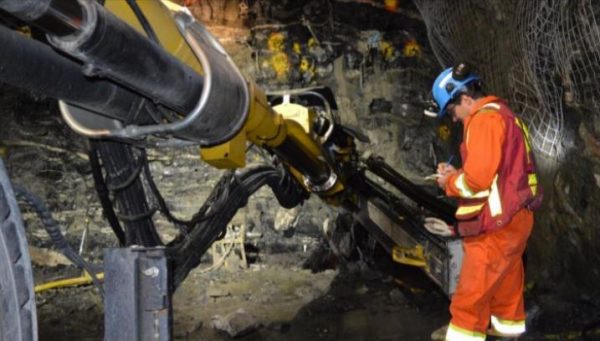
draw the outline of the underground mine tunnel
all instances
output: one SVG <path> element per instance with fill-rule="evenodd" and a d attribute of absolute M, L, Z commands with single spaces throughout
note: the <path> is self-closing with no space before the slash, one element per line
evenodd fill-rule
<path fill-rule="evenodd" d="M 468 75 L 479 75 L 484 92 L 504 99 L 529 132 L 513 134 L 535 155 L 537 183 L 527 182 L 544 195 L 521 261 L 524 265 L 525 332 L 519 340 L 600 340 L 600 238 L 596 224 L 600 219 L 600 4 L 591 0 L 498 1 L 384 0 L 126 0 L 0 0 L 0 219 L 0 340 L 428 340 L 454 317 L 449 312 L 469 240 L 508 229 L 504 227 L 475 236 L 439 236 L 424 227 L 424 218 L 436 217 L 458 231 L 461 202 L 448 198 L 430 177 L 444 161 L 459 169 L 465 164 L 460 147 L 465 140 L 456 102 L 441 119 L 432 99 L 436 78 L 444 69 L 454 67 L 453 84 L 463 84 L 456 66 L 466 62 Z M 475 275 L 475 283 L 496 270 L 488 268 Z M 518 158 L 513 154 L 500 159 L 503 165 Z M 469 340 L 487 339 L 485 334 L 473 334 Z M 490 256 L 496 246 L 479 251 Z M 487 340 L 510 339 L 488 334 Z M 455 89 L 439 87 L 448 96 Z M 486 310 L 475 303 L 471 310 Z"/>

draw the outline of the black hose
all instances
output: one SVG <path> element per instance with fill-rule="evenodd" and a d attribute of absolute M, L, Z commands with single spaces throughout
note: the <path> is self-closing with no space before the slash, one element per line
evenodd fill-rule
<path fill-rule="evenodd" d="M 222 237 L 227 225 L 239 209 L 246 205 L 248 198 L 264 185 L 269 185 L 280 200 L 290 207 L 296 206 L 304 199 L 306 194 L 297 185 L 292 187 L 293 182 L 284 178 L 290 175 L 270 165 L 264 165 L 237 173 L 228 172 L 223 175 L 211 193 L 209 197 L 199 212 L 203 212 L 200 221 L 190 232 L 187 238 L 178 238 L 169 245 L 169 253 L 174 265 L 174 285 L 176 286 L 182 282 L 190 271 L 199 264 L 201 257 L 215 240 Z"/>
<path fill-rule="evenodd" d="M 142 162 L 138 162 L 133 171 L 129 174 L 128 178 L 127 178 L 121 182 L 116 184 L 113 183 L 114 181 L 109 180 L 107 184 L 108 190 L 112 192 L 116 192 L 121 191 L 128 188 L 129 187 L 137 180 L 144 166 Z"/>
<path fill-rule="evenodd" d="M 158 205 L 158 210 L 166 217 L 168 221 L 179 227 L 181 232 L 187 234 L 187 230 L 184 228 L 191 228 L 200 221 L 202 215 L 195 215 L 189 220 L 182 220 L 178 218 L 173 215 L 168 207 L 164 198 L 160 192 L 152 176 L 149 166 L 145 149 L 141 149 L 140 163 L 142 166 L 143 173 L 149 187 Z"/>
<path fill-rule="evenodd" d="M 85 260 L 79 254 L 74 251 L 62 233 L 58 222 L 53 218 L 51 213 L 46 206 L 44 202 L 40 197 L 21 186 L 13 183 L 13 188 L 16 196 L 29 205 L 36 213 L 41 220 L 42 224 L 56 248 L 75 265 L 89 273 L 93 282 L 98 289 L 101 295 L 103 295 L 102 285 L 98 279 L 97 274 Z"/>
<path fill-rule="evenodd" d="M 108 187 L 103 177 L 98 154 L 97 145 L 98 141 L 90 140 L 89 143 L 90 146 L 88 154 L 96 190 L 105 216 L 118 240 L 121 247 L 126 246 L 126 239 L 124 230 L 121 225 L 115 211 L 111 199 L 110 201 Z"/>
<path fill-rule="evenodd" d="M 131 185 L 124 189 L 113 193 L 114 196 L 113 200 L 116 205 L 115 210 L 127 218 L 138 217 L 139 220 L 132 220 L 124 221 L 126 245 L 141 245 L 149 247 L 163 244 L 157 232 L 152 219 L 148 214 L 152 209 L 147 200 L 147 196 L 141 176 L 137 178 Z M 123 183 L 134 170 L 134 165 L 139 164 L 139 157 L 135 157 L 133 148 L 128 145 L 108 140 L 102 140 L 97 144 L 99 155 L 102 160 L 102 166 L 111 181 Z"/>
<path fill-rule="evenodd" d="M 0 59 L 2 63 L 0 69 L 0 81 L 24 89 L 49 97 L 62 99 L 70 104 L 74 104 L 105 115 L 124 122 L 129 122 L 135 117 L 147 118 L 151 117 L 148 112 L 156 111 L 156 106 L 148 100 L 114 83 L 96 78 L 92 79 L 84 76 L 81 71 L 82 65 L 58 53 L 48 45 L 22 35 L 5 27 L 0 24 Z M 143 124 L 147 121 L 139 121 L 135 124 Z"/>

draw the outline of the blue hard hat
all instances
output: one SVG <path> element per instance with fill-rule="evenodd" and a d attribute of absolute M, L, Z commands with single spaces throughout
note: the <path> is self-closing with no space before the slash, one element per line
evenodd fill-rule
<path fill-rule="evenodd" d="M 480 79 L 475 73 L 468 73 L 459 80 L 453 73 L 453 67 L 444 70 L 435 80 L 432 89 L 433 98 L 439 108 L 438 117 L 443 117 L 446 113 L 446 106 L 461 93 L 465 91 L 467 85 L 475 81 L 479 81 Z"/>

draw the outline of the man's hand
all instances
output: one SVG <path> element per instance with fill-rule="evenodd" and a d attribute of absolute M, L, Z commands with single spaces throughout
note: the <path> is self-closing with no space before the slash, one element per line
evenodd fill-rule
<path fill-rule="evenodd" d="M 452 227 L 442 220 L 434 217 L 426 217 L 425 220 L 424 226 L 430 233 L 446 237 L 453 236 L 454 234 Z"/>
<path fill-rule="evenodd" d="M 439 165 L 438 163 L 437 171 L 439 175 L 441 176 L 436 179 L 438 185 L 441 189 L 445 189 L 447 182 L 449 177 L 457 172 L 456 168 L 450 164 L 446 163 L 440 163 Z"/>
<path fill-rule="evenodd" d="M 456 168 L 451 164 L 443 162 L 444 163 L 439 163 L 437 169 L 437 173 L 438 173 L 442 175 L 449 174 L 453 174 L 457 172 Z"/>

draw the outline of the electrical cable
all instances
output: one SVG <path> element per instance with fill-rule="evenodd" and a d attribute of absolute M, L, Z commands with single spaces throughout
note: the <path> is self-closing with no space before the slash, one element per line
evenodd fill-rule
<path fill-rule="evenodd" d="M 141 149 L 140 165 L 143 165 L 143 173 L 149 187 L 152 193 L 155 198 L 158 205 L 158 210 L 166 217 L 168 221 L 179 227 L 192 228 L 196 224 L 202 219 L 200 215 L 195 214 L 190 220 L 183 220 L 178 218 L 173 215 L 168 207 L 164 198 L 160 192 L 152 176 L 149 166 L 145 149 Z M 183 233 L 187 233 L 186 229 L 179 228 Z"/>
<path fill-rule="evenodd" d="M 52 216 L 52 215 L 41 198 L 35 194 L 29 191 L 20 185 L 13 183 L 13 188 L 16 196 L 22 200 L 32 208 L 36 212 L 55 247 L 76 266 L 85 271 L 90 275 L 93 282 L 96 286 L 102 296 L 103 296 L 103 288 L 97 276 L 97 272 L 92 269 L 91 265 L 86 262 L 68 243 L 61 231 L 58 223 Z"/>

